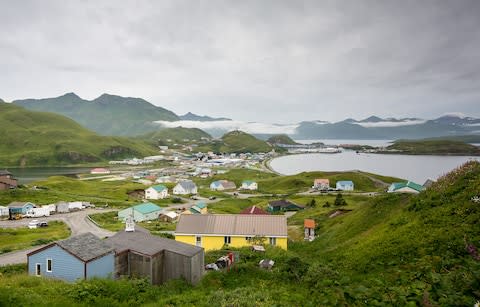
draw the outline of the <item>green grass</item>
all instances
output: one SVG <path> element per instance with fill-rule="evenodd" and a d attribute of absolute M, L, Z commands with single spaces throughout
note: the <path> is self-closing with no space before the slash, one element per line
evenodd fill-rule
<path fill-rule="evenodd" d="M 142 280 L 123 280 L 119 281 L 97 280 L 67 283 L 26 276 L 18 272 L 22 267 L 0 269 L 0 302 L 5 304 L 28 305 L 33 302 L 37 305 L 96 305 L 235 306 L 473 306 L 480 298 L 480 260 L 474 250 L 480 249 L 480 205 L 471 200 L 480 192 L 480 162 L 470 162 L 440 179 L 427 190 L 417 195 L 386 194 L 374 197 L 346 195 L 348 213 L 332 218 L 327 215 L 336 207 L 322 208 L 322 201 L 333 202 L 333 195 L 315 196 L 317 207 L 299 212 L 288 220 L 290 226 L 299 227 L 305 217 L 314 218 L 318 225 L 316 232 L 318 236 L 313 242 L 289 242 L 289 251 L 269 247 L 265 254 L 252 252 L 245 248 L 239 250 L 240 260 L 232 270 L 207 273 L 198 286 L 190 286 L 182 281 L 173 281 L 161 286 L 151 286 Z M 225 211 L 249 205 L 249 201 L 261 203 L 268 200 L 259 198 L 248 200 L 227 200 L 218 204 L 218 209 Z M 266 258 L 275 260 L 275 267 L 270 271 L 259 270 L 258 261 Z M 228 251 L 213 251 L 206 254 L 206 262 L 213 261 Z M 292 197 L 292 200 L 305 205 L 311 197 Z"/>
<path fill-rule="evenodd" d="M 86 129 L 70 119 L 56 114 L 30 111 L 20 107 L 6 103 L 0 103 L 0 129 L 3 133 L 2 140 L 0 144 L 0 166 L 39 166 L 58 165 L 91 164 L 128 157 L 153 155 L 158 152 L 155 148 L 143 141 L 117 137 L 100 136 L 91 131 Z"/>
<path fill-rule="evenodd" d="M 480 155 L 480 148 L 470 144 L 461 141 L 440 139 L 436 139 L 434 140 L 400 140 L 396 141 L 391 145 L 386 148 L 389 149 L 393 149 L 402 151 L 402 153 L 413 154 L 429 154 L 452 155 Z"/>
<path fill-rule="evenodd" d="M 134 198 L 130 198 L 127 193 L 136 189 L 144 189 L 145 185 L 123 181 L 117 181 L 107 182 L 94 180 L 82 181 L 68 177 L 58 176 L 54 176 L 47 179 L 33 183 L 29 186 L 35 185 L 47 188 L 40 190 L 33 190 L 28 187 L 19 188 L 14 190 L 10 190 L 0 191 L 0 203 L 8 204 L 13 201 L 28 201 L 40 205 L 54 203 L 58 201 L 88 201 L 96 205 L 103 205 L 107 204 L 112 207 L 123 207 L 140 202 Z"/>
<path fill-rule="evenodd" d="M 108 230 L 116 232 L 124 229 L 126 224 L 121 221 L 117 219 L 119 213 L 111 211 L 113 212 L 97 213 L 89 215 L 91 219 L 95 221 L 99 226 Z M 171 231 L 175 230 L 175 223 L 171 223 L 158 221 L 147 221 L 138 223 L 138 225 L 151 231 L 152 234 L 157 234 L 161 231 Z"/>
<path fill-rule="evenodd" d="M 197 152 L 206 152 L 211 151 L 215 152 L 236 153 L 244 153 L 248 152 L 252 153 L 265 152 L 269 152 L 274 148 L 267 143 L 267 142 L 260 140 L 249 134 L 239 131 L 232 131 L 222 136 L 221 140 L 213 140 L 210 144 L 199 146 L 194 149 Z M 282 150 L 277 148 L 275 149 Z"/>
<path fill-rule="evenodd" d="M 354 192 L 365 192 L 384 191 L 389 183 L 397 181 L 401 181 L 401 179 L 376 175 L 362 172 L 303 172 L 299 174 L 287 176 L 275 177 L 268 179 L 258 180 L 258 191 L 264 193 L 285 194 L 289 194 L 308 191 L 313 185 L 314 179 L 319 178 L 326 178 L 330 180 L 330 186 L 334 188 L 337 181 L 346 180 L 350 180 L 354 182 L 355 190 Z M 378 180 L 384 182 L 385 184 L 378 183 Z"/>
<path fill-rule="evenodd" d="M 0 228 L 0 254 L 16 250 L 26 249 L 30 247 L 44 244 L 66 238 L 70 235 L 70 230 L 65 223 L 58 221 L 53 221 L 48 223 L 49 227 L 43 227 L 34 229 L 30 229 L 26 226 L 21 228 Z"/>
<path fill-rule="evenodd" d="M 212 137 L 207 133 L 200 129 L 196 128 L 189 128 L 178 127 L 174 128 L 168 128 L 160 130 L 143 135 L 138 137 L 153 142 L 157 145 L 169 145 L 166 139 L 169 139 L 176 143 L 184 143 L 183 139 L 187 139 L 190 141 L 195 140 L 199 141 L 203 138 L 211 139 Z"/>

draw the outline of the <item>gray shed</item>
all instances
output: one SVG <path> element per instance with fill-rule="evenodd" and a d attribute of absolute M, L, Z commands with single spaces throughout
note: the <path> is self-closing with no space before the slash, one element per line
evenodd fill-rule
<path fill-rule="evenodd" d="M 135 231 L 131 232 L 121 231 L 105 240 L 115 248 L 116 255 L 115 260 L 115 268 L 114 277 L 119 278 L 123 276 L 136 277 L 149 277 L 151 284 L 160 284 L 172 279 L 176 279 L 183 278 L 190 283 L 195 284 L 199 282 L 204 272 L 204 249 L 199 247 L 152 235 L 146 230 L 137 226 Z"/>

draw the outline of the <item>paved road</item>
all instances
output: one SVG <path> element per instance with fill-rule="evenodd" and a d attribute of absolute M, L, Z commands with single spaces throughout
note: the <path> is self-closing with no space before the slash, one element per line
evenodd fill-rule
<path fill-rule="evenodd" d="M 38 220 L 45 221 L 51 221 L 60 220 L 66 223 L 69 227 L 71 231 L 71 236 L 80 234 L 90 232 L 99 237 L 102 238 L 113 235 L 113 232 L 100 228 L 90 221 L 87 217 L 88 214 L 111 211 L 113 210 L 107 210 L 89 209 L 81 211 L 63 214 L 58 214 L 50 216 L 51 217 L 38 218 Z M 28 262 L 26 254 L 43 246 L 36 246 L 36 247 L 25 250 L 16 251 L 0 255 L 0 266 L 4 265 L 22 263 Z M 27 227 L 28 223 L 34 219 L 23 218 L 25 219 L 13 221 L 8 220 L 6 221 L 0 221 L 0 228 L 12 228 Z"/>

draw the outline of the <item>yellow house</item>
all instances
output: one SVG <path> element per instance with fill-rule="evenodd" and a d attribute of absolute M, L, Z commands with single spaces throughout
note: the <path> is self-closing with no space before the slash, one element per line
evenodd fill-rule
<path fill-rule="evenodd" d="M 204 248 L 206 251 L 222 249 L 224 245 L 235 247 L 249 246 L 255 244 L 268 244 L 282 248 L 286 250 L 288 234 L 286 217 L 282 215 L 244 215 L 222 214 L 193 214 L 189 215 L 181 215 L 176 227 L 175 236 L 175 240 Z"/>

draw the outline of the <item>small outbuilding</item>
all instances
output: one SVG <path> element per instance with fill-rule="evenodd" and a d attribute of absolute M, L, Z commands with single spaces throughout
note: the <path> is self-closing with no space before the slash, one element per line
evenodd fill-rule
<path fill-rule="evenodd" d="M 316 225 L 314 220 L 312 219 L 305 219 L 304 222 L 304 231 L 305 235 L 304 239 L 309 241 L 313 241 L 315 237 L 315 229 Z"/>
<path fill-rule="evenodd" d="M 159 220 L 165 222 L 173 222 L 178 218 L 178 214 L 176 212 L 172 211 L 168 211 L 166 212 L 162 212 L 159 217 Z"/>
<path fill-rule="evenodd" d="M 85 233 L 62 241 L 55 242 L 27 254 L 27 264 L 29 275 L 50 277 L 72 282 L 81 279 L 86 279 L 95 277 L 108 278 L 114 273 L 114 249 L 108 244 L 91 233 Z"/>
<path fill-rule="evenodd" d="M 267 210 L 271 212 L 292 211 L 304 210 L 304 206 L 298 205 L 290 201 L 283 199 L 281 200 L 270 201 L 268 205 Z"/>
<path fill-rule="evenodd" d="M 106 239 L 107 243 L 111 244 L 115 249 L 115 268 L 114 277 L 119 278 L 125 276 L 145 277 L 153 284 L 160 284 L 172 279 L 178 279 L 182 278 L 192 284 L 198 284 L 204 273 L 204 250 L 203 248 L 152 235 L 146 230 L 140 227 L 136 227 L 134 231 L 122 231 L 117 233 L 113 236 Z"/>
<path fill-rule="evenodd" d="M 34 204 L 30 202 L 12 202 L 8 205 L 9 211 L 9 216 L 12 217 L 18 215 L 26 215 L 27 211 L 35 207 L 35 204 Z"/>

